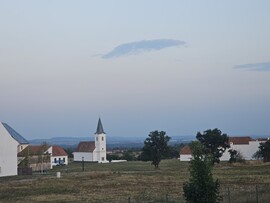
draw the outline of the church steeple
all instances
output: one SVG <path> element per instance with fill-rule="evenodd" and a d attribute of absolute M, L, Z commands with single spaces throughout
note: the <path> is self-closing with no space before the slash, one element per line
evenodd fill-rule
<path fill-rule="evenodd" d="M 99 118 L 96 132 L 95 134 L 106 134 L 103 129 L 102 122 L 101 124 L 101 119 Z"/>

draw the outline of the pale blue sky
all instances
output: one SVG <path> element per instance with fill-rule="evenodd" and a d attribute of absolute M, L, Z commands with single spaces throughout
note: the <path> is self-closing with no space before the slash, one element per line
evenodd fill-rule
<path fill-rule="evenodd" d="M 196 1 L 160 1 L 154 0 L 120 1 L 70 1 L 66 0 L 58 1 L 20 1 L 0 0 L 0 121 L 7 123 L 28 139 L 37 138 L 48 138 L 58 136 L 88 136 L 95 132 L 99 115 L 100 116 L 108 136 L 147 136 L 151 130 L 165 130 L 169 136 L 186 135 L 193 135 L 200 131 L 216 127 L 230 135 L 270 135 L 270 54 L 270 1 L 236 0 L 218 1 L 214 0 Z"/>

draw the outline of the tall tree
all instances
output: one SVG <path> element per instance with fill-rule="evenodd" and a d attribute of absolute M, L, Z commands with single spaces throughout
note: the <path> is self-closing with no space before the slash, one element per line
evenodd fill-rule
<path fill-rule="evenodd" d="M 266 162 L 270 162 L 270 140 L 269 138 L 266 142 L 262 143 L 260 143 L 259 149 L 254 155 L 255 158 L 263 158 L 263 161 Z"/>
<path fill-rule="evenodd" d="M 230 147 L 228 140 L 229 139 L 227 135 L 227 134 L 222 133 L 219 129 L 216 128 L 212 130 L 211 129 L 204 131 L 202 135 L 200 132 L 198 132 L 196 137 L 204 147 L 205 153 L 206 154 L 212 154 L 213 158 L 213 163 L 219 163 L 220 161 L 220 157 L 222 156 L 226 149 Z"/>
<path fill-rule="evenodd" d="M 212 154 L 205 154 L 204 146 L 200 142 L 196 141 L 191 144 L 192 158 L 190 162 L 190 168 L 189 166 L 190 176 L 189 181 L 184 183 L 183 187 L 184 193 L 185 198 L 187 203 L 214 203 L 221 202 L 222 198 L 219 193 L 220 184 L 218 180 L 214 180 L 212 173 L 213 163 L 212 165 L 213 158 Z"/>
<path fill-rule="evenodd" d="M 166 135 L 166 132 L 162 131 L 156 131 L 158 130 L 151 132 L 150 133 L 144 142 L 144 144 L 143 151 L 141 155 L 141 159 L 145 161 L 152 161 L 152 163 L 157 169 L 159 166 L 159 164 L 163 156 L 165 156 L 168 152 L 169 149 L 168 144 L 170 137 Z"/>

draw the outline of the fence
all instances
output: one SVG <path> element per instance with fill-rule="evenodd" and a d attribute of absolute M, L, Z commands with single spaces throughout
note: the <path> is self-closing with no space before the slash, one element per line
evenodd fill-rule
<path fill-rule="evenodd" d="M 222 203 L 269 203 L 270 201 L 270 185 L 268 184 L 260 184 L 256 185 L 244 185 L 241 187 L 237 187 L 225 186 L 220 189 L 220 194 L 221 194 L 223 198 Z M 130 203 L 180 203 L 185 202 L 183 195 L 169 194 L 155 194 L 147 193 L 147 191 L 145 192 L 133 197 L 128 197 L 125 199 L 120 199 L 116 201 L 115 200 L 111 201 L 107 201 L 109 202 Z M 182 188 L 178 188 L 180 189 L 182 194 Z"/>

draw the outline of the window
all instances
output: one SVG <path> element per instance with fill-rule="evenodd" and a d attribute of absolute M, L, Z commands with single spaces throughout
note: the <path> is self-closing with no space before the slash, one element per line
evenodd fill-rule
<path fill-rule="evenodd" d="M 104 141 L 104 137 L 102 137 L 102 141 Z"/>
<path fill-rule="evenodd" d="M 96 141 L 98 141 L 98 137 L 96 137 Z"/>
<path fill-rule="evenodd" d="M 58 162 L 57 161 L 56 157 L 55 159 L 54 157 L 54 163 Z"/>
<path fill-rule="evenodd" d="M 63 162 L 65 162 L 65 158 L 63 158 Z"/>
<path fill-rule="evenodd" d="M 104 157 L 102 157 L 102 161 L 104 161 Z"/>

